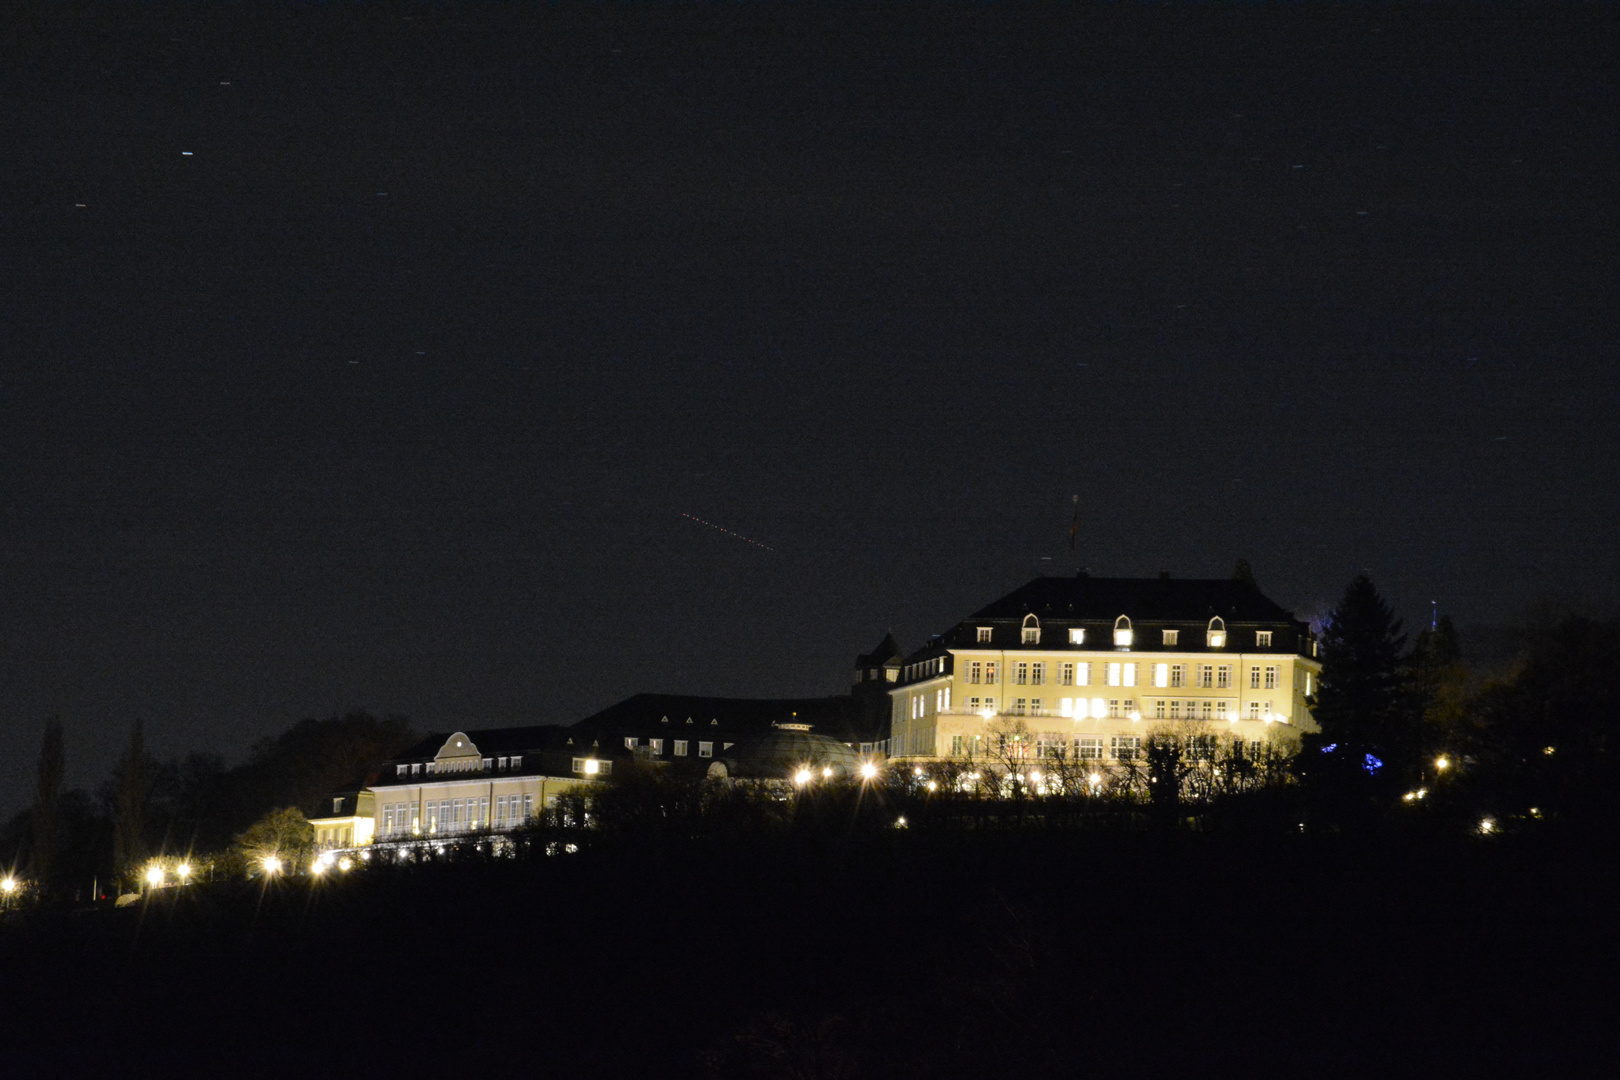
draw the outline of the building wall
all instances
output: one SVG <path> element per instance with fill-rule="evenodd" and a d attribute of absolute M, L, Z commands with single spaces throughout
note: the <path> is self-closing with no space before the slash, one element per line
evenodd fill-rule
<path fill-rule="evenodd" d="M 376 838 L 381 841 L 518 827 L 554 803 L 557 797 L 587 782 L 581 778 L 534 775 L 481 775 L 458 778 L 454 774 L 411 779 L 415 782 L 372 786 L 376 802 Z"/>
<path fill-rule="evenodd" d="M 1114 736 L 1139 736 L 1154 723 L 1193 719 L 1209 723 L 1209 732 L 1239 735 L 1248 742 L 1268 740 L 1275 724 L 1301 733 L 1318 730 L 1304 701 L 1319 679 L 1320 662 L 1294 653 L 1126 652 L 1115 650 L 1038 649 L 994 650 L 986 647 L 953 649 L 923 664 L 937 664 L 936 672 L 925 668 L 920 679 L 892 690 L 890 755 L 896 757 L 938 757 L 969 753 L 976 739 L 995 738 L 1020 721 L 1029 733 L 1061 736 L 1072 747 L 1075 739 L 1098 738 L 1107 758 Z M 1179 666 L 1181 685 L 1172 685 Z"/>

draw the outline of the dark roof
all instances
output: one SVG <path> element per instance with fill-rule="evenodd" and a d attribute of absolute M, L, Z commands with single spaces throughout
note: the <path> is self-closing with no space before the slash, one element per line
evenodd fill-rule
<path fill-rule="evenodd" d="M 689 731 L 695 739 L 704 737 L 701 733 L 735 742 L 766 732 L 776 723 L 811 724 L 817 731 L 833 736 L 855 738 L 861 727 L 861 709 L 850 695 L 819 698 L 762 699 L 643 693 L 634 695 L 576 723 L 571 730 L 619 741 L 622 735 L 683 737 Z"/>
<path fill-rule="evenodd" d="M 458 729 L 431 733 L 390 759 L 389 763 L 433 760 L 447 739 L 458 731 L 467 736 L 483 756 L 519 754 L 555 749 L 563 745 L 568 735 L 567 729 L 554 725 L 485 729 Z"/>
<path fill-rule="evenodd" d="M 1134 621 L 1167 622 L 1204 622 L 1215 616 L 1238 623 L 1295 623 L 1292 614 L 1262 594 L 1253 582 L 1234 579 L 1100 578 L 1083 575 L 1071 577 L 1040 577 L 973 613 L 972 619 L 1021 619 L 1028 614 L 1065 620 L 1111 621 L 1124 614 Z"/>
<path fill-rule="evenodd" d="M 882 666 L 890 661 L 900 661 L 905 654 L 892 632 L 889 632 L 873 651 L 857 656 L 856 667 L 869 667 Z"/>

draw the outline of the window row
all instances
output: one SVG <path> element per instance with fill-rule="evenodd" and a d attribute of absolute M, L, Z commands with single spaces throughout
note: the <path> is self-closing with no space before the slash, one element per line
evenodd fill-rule
<path fill-rule="evenodd" d="M 523 755 L 511 755 L 498 757 L 456 759 L 442 762 L 434 761 L 424 763 L 396 764 L 396 776 L 430 774 L 444 774 L 483 770 L 488 771 L 495 770 L 502 771 L 522 769 Z"/>
<path fill-rule="evenodd" d="M 1226 689 L 1232 687 L 1233 665 L 1161 663 L 1108 662 L 1095 665 L 1090 662 L 1066 662 L 1018 661 L 1011 664 L 1013 685 L 1045 685 L 1051 673 L 1057 685 L 1092 685 L 1093 666 L 1101 667 L 1104 685 L 1130 687 L 1138 685 L 1139 668 L 1147 667 L 1152 686 L 1160 688 L 1179 688 L 1187 684 L 1189 666 L 1195 683 L 1200 688 Z M 972 661 L 967 664 L 967 683 L 971 685 L 996 684 L 998 675 L 997 661 Z M 1253 689 L 1275 689 L 1278 684 L 1278 665 L 1254 666 L 1249 672 L 1249 686 Z"/>
<path fill-rule="evenodd" d="M 1113 646 L 1120 648 L 1130 648 L 1134 641 L 1134 631 L 1131 620 L 1122 614 L 1115 622 L 1112 637 Z M 1205 644 L 1211 648 L 1226 648 L 1227 634 L 1223 619 L 1214 616 L 1207 625 L 1205 632 Z M 1040 644 L 1042 631 L 1037 617 L 1031 613 L 1025 617 L 1020 629 L 1020 643 L 1026 645 Z M 1072 645 L 1085 645 L 1086 631 L 1083 627 L 1068 628 L 1068 642 Z M 977 626 L 975 636 L 976 644 L 990 644 L 993 640 L 993 627 Z M 1162 645 L 1175 646 L 1179 644 L 1179 629 L 1161 629 Z M 1270 648 L 1273 644 L 1273 631 L 1256 631 L 1255 642 L 1258 648 Z"/>
<path fill-rule="evenodd" d="M 680 757 L 688 756 L 690 740 L 671 740 L 673 756 Z M 714 741 L 698 741 L 696 757 L 709 758 L 713 757 Z M 647 747 L 654 756 L 662 755 L 665 740 L 661 738 L 651 738 L 646 740 Z M 624 744 L 627 749 L 635 750 L 641 747 L 641 740 L 636 737 L 624 737 Z"/>

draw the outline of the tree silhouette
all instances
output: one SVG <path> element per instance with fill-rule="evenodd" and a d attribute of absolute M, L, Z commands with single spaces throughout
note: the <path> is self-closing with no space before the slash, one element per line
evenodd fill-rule
<path fill-rule="evenodd" d="M 65 767 L 65 757 L 62 725 L 59 717 L 53 717 L 46 722 L 37 767 L 36 799 L 31 814 L 32 849 L 31 874 L 39 887 L 47 892 L 51 891 L 55 883 L 60 832 L 59 813 Z"/>
<path fill-rule="evenodd" d="M 1400 624 L 1367 575 L 1358 575 L 1349 585 L 1325 624 L 1321 646 L 1322 670 L 1318 690 L 1310 702 L 1320 732 L 1308 740 L 1300 761 L 1301 775 L 1319 791 L 1349 800 L 1359 796 L 1386 797 L 1420 769 L 1421 743 L 1414 702 L 1403 677 L 1403 651 L 1407 641 Z"/>

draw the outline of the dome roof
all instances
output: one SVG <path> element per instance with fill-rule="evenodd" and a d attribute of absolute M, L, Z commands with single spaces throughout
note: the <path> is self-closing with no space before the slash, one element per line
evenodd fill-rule
<path fill-rule="evenodd" d="M 737 744 L 720 757 L 728 775 L 738 778 L 757 779 L 788 779 L 801 767 L 808 766 L 818 772 L 831 767 L 835 776 L 849 777 L 856 774 L 860 764 L 859 754 L 849 746 L 830 737 L 812 733 L 805 724 L 779 724 L 767 733 Z"/>

